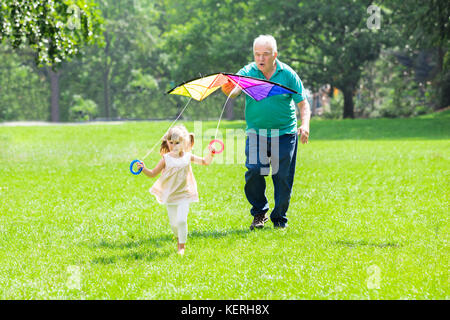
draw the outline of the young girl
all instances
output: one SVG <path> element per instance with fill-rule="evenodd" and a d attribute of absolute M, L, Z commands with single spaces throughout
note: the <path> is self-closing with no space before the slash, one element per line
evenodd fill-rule
<path fill-rule="evenodd" d="M 198 202 L 197 185 L 191 167 L 191 162 L 202 165 L 209 165 L 212 161 L 214 154 L 214 148 L 210 148 L 209 152 L 204 159 L 194 155 L 190 152 L 194 144 L 194 135 L 188 132 L 186 128 L 182 125 L 177 125 L 170 129 L 163 137 L 160 152 L 162 157 L 153 170 L 146 168 L 143 162 L 137 164 L 138 168 L 143 168 L 143 173 L 149 177 L 156 177 L 161 171 L 162 173 L 160 177 L 149 190 L 151 194 L 155 195 L 158 202 L 167 206 L 169 221 L 172 230 L 177 238 L 178 243 L 177 248 L 180 255 L 184 254 L 186 239 L 187 241 L 187 218 L 190 202 Z"/>

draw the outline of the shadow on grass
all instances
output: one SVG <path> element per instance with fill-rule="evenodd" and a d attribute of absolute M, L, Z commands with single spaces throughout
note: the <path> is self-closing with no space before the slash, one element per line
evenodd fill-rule
<path fill-rule="evenodd" d="M 169 235 L 161 235 L 163 236 L 154 237 L 146 239 L 139 240 L 121 241 L 111 241 L 101 240 L 97 243 L 95 243 L 91 246 L 94 248 L 117 249 L 130 249 L 145 246 L 145 247 L 152 246 L 157 248 L 162 247 L 162 243 L 169 241 L 174 241 L 173 237 Z"/>
<path fill-rule="evenodd" d="M 165 258 L 171 255 L 171 251 L 166 250 L 162 252 L 155 251 L 145 252 L 133 252 L 121 255 L 111 255 L 106 257 L 102 256 L 93 259 L 91 264 L 105 264 L 103 265 L 113 264 L 123 260 L 129 261 L 138 260 L 147 261 L 151 261 L 155 260 L 159 258 Z"/>
<path fill-rule="evenodd" d="M 241 236 L 241 237 L 250 233 L 251 232 L 248 228 L 246 229 L 238 229 L 224 230 L 216 231 L 218 230 L 202 231 L 194 231 L 189 233 L 189 237 L 194 238 L 221 238 L 229 236 L 235 236 L 233 235 Z"/>
<path fill-rule="evenodd" d="M 165 258 L 175 253 L 175 247 L 176 241 L 173 235 L 160 235 L 162 236 L 152 237 L 147 239 L 126 241 L 111 241 L 101 240 L 93 244 L 91 248 L 98 249 L 121 250 L 128 250 L 132 252 L 121 254 L 115 254 L 97 257 L 92 260 L 92 264 L 113 264 L 119 261 L 125 260 L 130 261 L 138 260 L 149 261 Z M 243 237 L 251 231 L 247 229 L 235 229 L 237 230 L 205 231 L 190 231 L 188 237 L 192 239 L 201 238 L 221 238 L 229 236 L 239 236 Z M 175 244 L 173 248 L 164 248 L 168 242 Z"/>
<path fill-rule="evenodd" d="M 92 264 L 113 264 L 123 260 L 130 261 L 140 260 L 145 261 L 151 261 L 170 256 L 173 250 L 164 249 L 164 243 L 170 241 L 174 241 L 173 237 L 166 235 L 162 236 L 134 241 L 111 241 L 101 240 L 91 245 L 92 248 L 96 249 L 119 250 L 127 250 L 128 252 L 121 254 L 111 254 L 97 257 L 92 260 Z"/>
<path fill-rule="evenodd" d="M 338 245 L 349 247 L 368 247 L 389 248 L 399 248 L 400 246 L 398 243 L 394 242 L 379 242 L 381 243 L 370 242 L 363 240 L 350 241 L 344 240 L 337 240 L 339 241 L 334 241 L 333 244 Z"/>

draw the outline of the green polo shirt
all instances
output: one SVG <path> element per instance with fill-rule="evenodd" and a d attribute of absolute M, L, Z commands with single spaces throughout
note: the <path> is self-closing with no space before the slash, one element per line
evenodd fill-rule
<path fill-rule="evenodd" d="M 269 81 L 281 84 L 298 92 L 300 94 L 283 94 L 273 96 L 257 101 L 246 95 L 245 108 L 245 118 L 247 125 L 246 132 L 257 130 L 255 131 L 259 134 L 267 136 L 276 136 L 277 132 L 271 132 L 271 129 L 279 129 L 278 135 L 292 134 L 297 132 L 296 104 L 306 99 L 305 91 L 302 84 L 301 80 L 295 71 L 286 64 L 276 59 L 276 70 Z M 254 61 L 241 69 L 237 74 L 267 80 L 263 74 L 257 67 Z"/>

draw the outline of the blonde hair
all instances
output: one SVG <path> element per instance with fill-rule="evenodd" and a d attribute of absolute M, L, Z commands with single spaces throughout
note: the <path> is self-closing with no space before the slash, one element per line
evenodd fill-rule
<path fill-rule="evenodd" d="M 277 43 L 274 37 L 270 35 L 259 35 L 258 37 L 254 39 L 253 46 L 253 52 L 255 49 L 255 47 L 257 43 L 264 44 L 268 44 L 272 49 L 272 54 L 277 53 Z"/>
<path fill-rule="evenodd" d="M 168 141 L 180 142 L 182 146 L 182 150 L 179 152 L 186 152 L 191 150 L 194 144 L 194 133 L 189 133 L 184 125 L 176 125 L 168 130 L 164 136 L 163 136 L 161 145 L 160 150 L 160 154 L 163 155 L 170 152 Z"/>

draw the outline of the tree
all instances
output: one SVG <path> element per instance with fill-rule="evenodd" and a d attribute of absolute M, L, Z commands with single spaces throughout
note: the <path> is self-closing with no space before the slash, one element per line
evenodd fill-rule
<path fill-rule="evenodd" d="M 416 56 L 432 49 L 436 50 L 437 62 L 436 71 L 432 80 L 437 92 L 437 108 L 443 108 L 450 105 L 450 55 L 449 51 L 450 45 L 450 7 L 447 0 L 432 0 L 428 1 L 412 0 L 406 0 L 400 1 L 390 0 L 385 3 L 392 11 L 393 21 L 397 27 L 401 36 L 402 41 L 396 45 L 409 49 L 405 51 L 411 56 Z"/>
<path fill-rule="evenodd" d="M 168 107 L 163 107 L 167 99 L 164 94 L 169 82 L 166 69 L 167 54 L 158 47 L 161 37 L 164 15 L 158 1 L 152 0 L 143 0 L 137 1 L 127 0 L 105 1 L 101 0 L 98 4 L 104 18 L 104 47 L 92 46 L 81 48 L 82 55 L 64 65 L 64 70 L 61 80 L 62 99 L 65 106 L 74 104 L 74 95 L 80 95 L 84 98 L 95 101 L 99 107 L 99 118 L 161 118 L 175 114 L 176 110 L 175 104 L 166 103 Z"/>
<path fill-rule="evenodd" d="M 252 41 L 260 31 L 259 18 L 254 16 L 255 9 L 258 5 L 257 1 L 231 0 L 218 2 L 214 1 L 192 0 L 188 2 L 182 2 L 174 0 L 166 0 L 165 7 L 167 30 L 163 35 L 162 45 L 165 51 L 169 53 L 170 61 L 170 78 L 174 84 L 185 80 L 220 71 L 236 72 L 244 65 L 252 60 Z M 196 106 L 197 115 L 202 115 L 216 116 L 220 113 L 224 100 L 222 95 L 215 95 Z M 242 112 L 233 109 L 234 99 L 230 99 L 226 109 L 226 116 L 231 119 Z M 181 97 L 169 97 L 174 101 L 179 101 Z"/>
<path fill-rule="evenodd" d="M 387 43 L 388 32 L 368 29 L 367 22 L 370 15 L 366 12 L 372 1 L 361 1 L 343 0 L 338 2 L 322 1 L 296 3 L 284 2 L 279 6 L 279 10 L 273 10 L 272 21 L 282 21 L 276 31 L 280 40 L 280 46 L 284 56 L 290 61 L 295 68 L 300 70 L 307 83 L 316 88 L 326 83 L 341 90 L 344 97 L 343 118 L 354 118 L 354 96 L 361 77 L 361 73 L 367 63 L 378 58 L 382 46 Z M 273 1 L 274 6 L 278 3 Z"/>
<path fill-rule="evenodd" d="M 334 2 L 323 0 L 305 2 L 268 0 L 262 5 L 258 0 L 236 1 L 228 1 L 223 5 L 214 1 L 204 1 L 196 0 L 183 5 L 183 9 L 179 9 L 180 3 L 172 4 L 173 8 L 178 6 L 172 27 L 167 35 L 167 50 L 173 52 L 183 47 L 183 55 L 175 56 L 176 62 L 174 72 L 178 77 L 195 72 L 207 72 L 217 65 L 237 69 L 252 59 L 251 54 L 251 43 L 258 34 L 268 33 L 274 35 L 278 42 L 280 59 L 290 64 L 297 70 L 301 70 L 300 75 L 306 84 L 316 88 L 327 83 L 340 89 L 344 95 L 344 117 L 354 117 L 354 107 L 353 98 L 365 64 L 376 59 L 388 35 L 384 33 L 371 30 L 367 27 L 368 9 L 372 1 L 359 1 L 345 0 Z"/>
<path fill-rule="evenodd" d="M 5 0 L 0 7 L 0 41 L 5 41 L 17 50 L 25 49 L 30 50 L 34 56 L 37 66 L 50 66 L 48 72 L 52 90 L 51 99 L 51 109 L 52 121 L 59 121 L 59 80 L 60 74 L 57 70 L 59 65 L 64 61 L 78 54 L 80 47 L 86 44 L 99 43 L 101 38 L 101 18 L 93 0 L 67 0 L 63 1 L 41 0 L 32 1 L 20 0 Z"/>
<path fill-rule="evenodd" d="M 33 60 L 30 60 L 28 56 L 22 56 L 5 45 L 0 45 L 0 121 L 5 120 L 9 121 L 20 120 L 47 120 L 48 108 L 48 102 L 50 97 L 49 84 L 47 80 L 43 75 L 36 72 L 36 68 Z"/>

